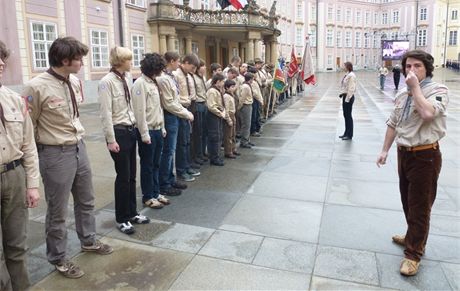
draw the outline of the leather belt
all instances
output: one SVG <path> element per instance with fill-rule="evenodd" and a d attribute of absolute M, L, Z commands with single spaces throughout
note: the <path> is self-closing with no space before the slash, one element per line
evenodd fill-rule
<path fill-rule="evenodd" d="M 438 142 L 437 142 L 430 144 L 422 145 L 411 147 L 398 146 L 398 149 L 402 151 L 414 152 L 419 151 L 431 149 L 437 149 L 439 146 Z"/>
<path fill-rule="evenodd" d="M 20 159 L 18 159 L 6 164 L 1 165 L 0 168 L 0 173 L 4 173 L 9 171 L 15 168 L 20 165 L 21 165 L 21 163 Z"/>
<path fill-rule="evenodd" d="M 120 124 L 112 126 L 115 128 L 113 129 L 117 129 L 124 130 L 133 131 L 135 127 L 133 126 L 135 125 L 123 125 Z"/>

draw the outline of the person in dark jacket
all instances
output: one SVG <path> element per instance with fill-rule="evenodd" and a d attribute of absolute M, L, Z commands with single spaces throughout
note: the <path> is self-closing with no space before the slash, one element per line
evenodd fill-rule
<path fill-rule="evenodd" d="M 395 90 L 398 90 L 400 80 L 401 70 L 400 66 L 398 64 L 393 68 L 392 73 L 393 71 L 393 77 L 395 88 Z"/>

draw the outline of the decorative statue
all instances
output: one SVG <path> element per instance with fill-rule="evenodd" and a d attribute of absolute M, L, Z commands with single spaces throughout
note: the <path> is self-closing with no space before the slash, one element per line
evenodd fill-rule
<path fill-rule="evenodd" d="M 272 18 L 275 18 L 276 16 L 276 5 L 277 1 L 275 0 L 273 3 L 269 12 L 269 16 Z"/>

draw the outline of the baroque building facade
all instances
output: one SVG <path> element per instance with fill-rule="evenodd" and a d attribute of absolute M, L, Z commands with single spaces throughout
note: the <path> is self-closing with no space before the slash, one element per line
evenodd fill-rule
<path fill-rule="evenodd" d="M 249 0 L 249 9 L 236 11 L 231 7 L 221 10 L 216 0 L 3 0 L 0 15 L 3 23 L 0 32 L 0 39 L 6 42 L 12 53 L 3 80 L 6 85 L 20 85 L 48 68 L 47 53 L 53 40 L 59 36 L 71 35 L 88 45 L 90 52 L 84 59 L 85 66 L 79 74 L 88 90 L 93 89 L 98 80 L 109 70 L 109 50 L 115 45 L 127 46 L 134 51 L 133 76 L 140 75 L 139 62 L 145 52 L 163 52 L 173 49 L 182 53 L 194 52 L 208 63 L 218 62 L 226 66 L 233 55 L 239 55 L 246 61 L 259 57 L 272 64 L 280 56 L 289 59 L 293 46 L 297 56 L 301 57 L 305 43 L 305 36 L 309 35 L 313 57 L 318 71 L 336 71 L 344 61 L 352 61 L 358 69 L 372 68 L 381 63 L 381 39 L 392 39 L 409 40 L 411 49 L 420 47 L 434 55 L 436 66 L 440 66 L 450 59 L 458 59 L 460 51 L 458 41 L 460 0 Z"/>

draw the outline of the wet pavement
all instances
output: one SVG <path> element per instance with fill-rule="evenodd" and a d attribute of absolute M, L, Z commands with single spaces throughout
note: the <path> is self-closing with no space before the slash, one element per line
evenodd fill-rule
<path fill-rule="evenodd" d="M 74 225 L 73 206 L 69 204 L 68 235 L 68 253 L 87 275 L 78 280 L 67 279 L 56 273 L 46 260 L 44 240 L 45 203 L 43 198 L 39 208 L 30 211 L 29 243 L 30 248 L 29 267 L 34 290 L 106 290 L 225 289 L 372 290 L 383 289 L 460 290 L 460 146 L 460 75 L 447 70 L 435 70 L 435 80 L 444 82 L 450 89 L 450 98 L 447 136 L 440 142 L 444 160 L 439 182 L 437 199 L 433 208 L 430 235 L 418 276 L 407 278 L 399 275 L 399 264 L 404 250 L 391 242 L 391 235 L 405 233 L 405 222 L 399 198 L 395 147 L 392 148 L 387 165 L 379 169 L 374 163 L 382 145 L 386 128 L 385 122 L 393 105 L 394 88 L 389 77 L 384 91 L 379 90 L 377 72 L 357 72 L 359 84 L 353 111 L 355 125 L 353 141 L 343 141 L 338 138 L 344 128 L 338 85 L 342 74 L 334 73 L 318 74 L 318 86 L 307 88 L 306 92 L 290 100 L 264 125 L 262 137 L 252 139 L 256 146 L 252 149 L 241 149 L 242 156 L 235 160 L 226 160 L 225 167 L 202 166 L 201 174 L 181 196 L 171 198 L 172 204 L 160 210 L 142 208 L 139 195 L 138 210 L 153 219 L 152 224 L 136 226 L 137 232 L 130 237 L 121 233 L 115 228 L 113 195 L 114 167 L 103 138 L 96 104 L 84 105 L 80 112 L 87 131 L 86 141 L 92 165 L 96 198 L 97 231 L 102 240 L 114 246 L 114 253 L 105 257 L 81 252 Z"/>

